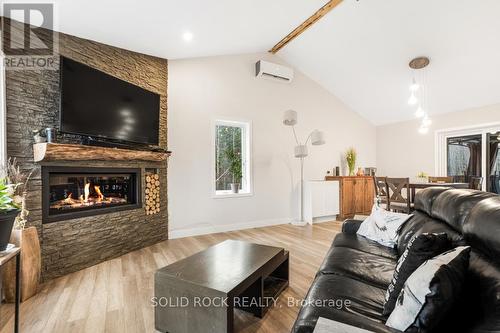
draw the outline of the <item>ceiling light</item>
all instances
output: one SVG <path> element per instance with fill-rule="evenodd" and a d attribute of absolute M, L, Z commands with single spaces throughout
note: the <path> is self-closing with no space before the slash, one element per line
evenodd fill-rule
<path fill-rule="evenodd" d="M 422 118 L 424 117 L 426 113 L 424 109 L 423 109 L 420 105 L 415 113 L 415 116 L 418 118 Z"/>
<path fill-rule="evenodd" d="M 416 105 L 418 101 L 418 100 L 415 95 L 416 94 L 412 93 L 408 101 L 408 104 L 411 105 Z"/>
<path fill-rule="evenodd" d="M 187 31 L 185 32 L 184 32 L 183 36 L 182 36 L 184 40 L 184 41 L 189 42 L 193 39 L 193 34 L 191 32 Z"/>
<path fill-rule="evenodd" d="M 431 125 L 432 124 L 432 120 L 427 116 L 426 115 L 422 121 L 422 123 L 423 127 L 427 127 Z"/>
<path fill-rule="evenodd" d="M 411 60 L 409 66 L 412 71 L 412 82 L 410 85 L 410 90 L 411 94 L 408 100 L 408 104 L 411 106 L 418 105 L 415 115 L 417 118 L 422 119 L 420 127 L 418 131 L 422 134 L 428 133 L 429 127 L 432 123 L 431 119 L 428 117 L 429 105 L 426 67 L 429 65 L 430 61 L 428 57 L 418 57 Z"/>
<path fill-rule="evenodd" d="M 413 79 L 413 81 L 411 85 L 410 86 L 410 90 L 411 92 L 415 92 L 419 89 L 420 85 L 417 83 L 415 79 Z"/>
<path fill-rule="evenodd" d="M 419 131 L 420 134 L 427 134 L 429 130 L 429 128 L 424 126 L 421 126 L 418 131 Z"/>

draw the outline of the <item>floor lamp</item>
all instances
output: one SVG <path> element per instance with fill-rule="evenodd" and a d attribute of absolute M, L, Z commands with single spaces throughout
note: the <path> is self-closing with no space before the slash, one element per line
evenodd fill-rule
<path fill-rule="evenodd" d="M 300 220 L 293 220 L 292 223 L 294 225 L 303 226 L 308 223 L 304 220 L 303 198 L 304 176 L 303 169 L 304 171 L 304 160 L 308 155 L 308 151 L 307 146 L 310 140 L 312 145 L 322 145 L 325 143 L 324 136 L 323 132 L 316 130 L 312 131 L 308 136 L 304 144 L 303 144 L 298 140 L 295 129 L 295 125 L 297 124 L 297 112 L 293 110 L 289 110 L 285 112 L 283 120 L 283 124 L 287 126 L 291 126 L 296 143 L 297 144 L 294 149 L 294 156 L 300 159 L 300 172 L 301 176 L 300 185 Z"/>

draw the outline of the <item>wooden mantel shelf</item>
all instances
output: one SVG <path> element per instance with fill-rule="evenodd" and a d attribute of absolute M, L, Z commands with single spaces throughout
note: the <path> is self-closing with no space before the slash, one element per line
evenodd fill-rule
<path fill-rule="evenodd" d="M 34 162 L 41 162 L 64 161 L 128 161 L 133 160 L 159 162 L 166 161 L 170 154 L 170 153 L 146 151 L 132 150 L 127 149 L 90 146 L 75 144 L 43 143 L 38 143 L 33 146 L 34 154 Z"/>

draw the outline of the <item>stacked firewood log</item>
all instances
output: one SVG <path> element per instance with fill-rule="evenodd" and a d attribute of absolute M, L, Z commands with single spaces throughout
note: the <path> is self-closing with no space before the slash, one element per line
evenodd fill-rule
<path fill-rule="evenodd" d="M 156 214 L 160 212 L 160 185 L 159 174 L 147 173 L 146 176 L 145 202 L 146 215 Z"/>

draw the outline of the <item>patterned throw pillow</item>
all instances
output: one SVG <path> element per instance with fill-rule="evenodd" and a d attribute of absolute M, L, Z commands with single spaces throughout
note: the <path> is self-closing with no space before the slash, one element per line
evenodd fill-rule
<path fill-rule="evenodd" d="M 446 233 L 424 233 L 419 235 L 415 235 L 411 238 L 405 251 L 398 260 L 391 282 L 386 292 L 383 315 L 387 316 L 393 311 L 398 297 L 408 277 L 420 266 L 427 260 L 432 258 L 452 248 L 451 242 Z"/>
<path fill-rule="evenodd" d="M 398 238 L 398 231 L 413 215 L 398 213 L 387 211 L 375 204 L 372 209 L 371 215 L 362 222 L 357 232 L 358 235 L 363 236 L 380 244 L 391 248 L 395 248 Z"/>
<path fill-rule="evenodd" d="M 469 262 L 470 247 L 462 246 L 453 249 L 425 262 L 408 278 L 397 300 L 395 308 L 389 317 L 386 323 L 387 326 L 409 333 L 424 333 L 431 332 L 438 324 L 451 308 L 463 289 Z"/>

